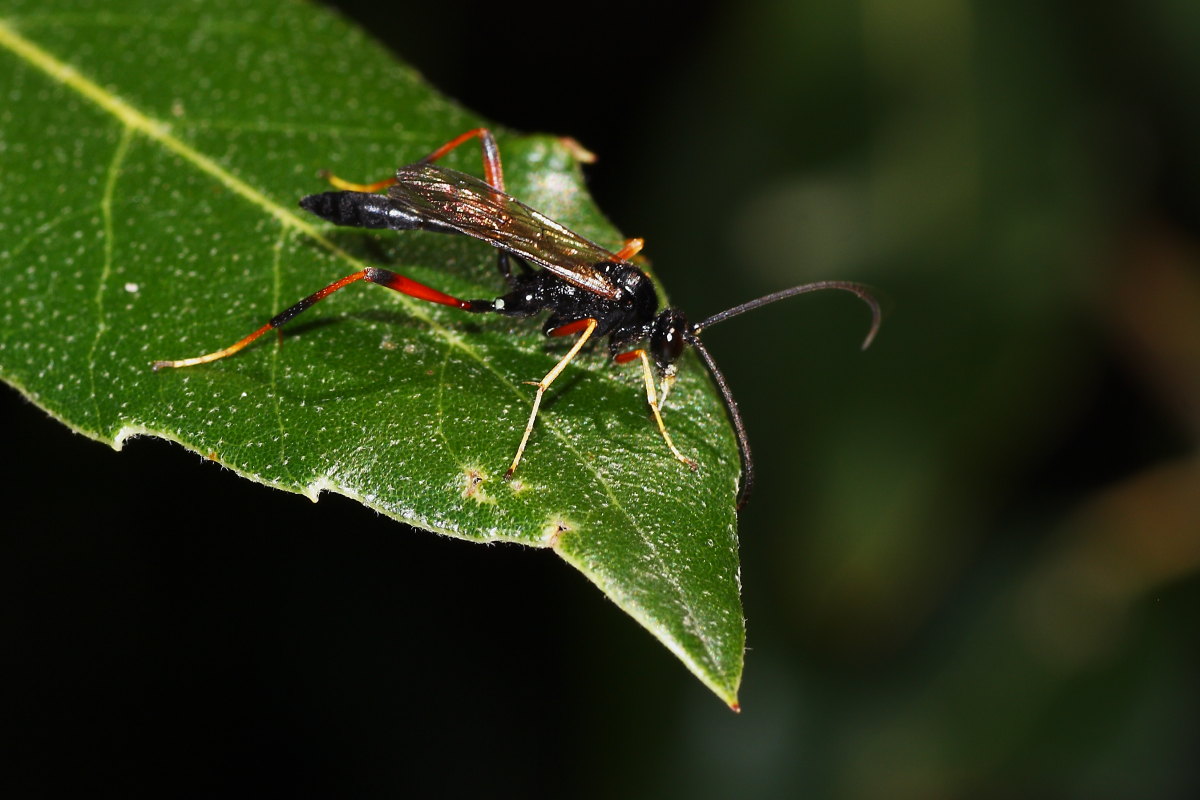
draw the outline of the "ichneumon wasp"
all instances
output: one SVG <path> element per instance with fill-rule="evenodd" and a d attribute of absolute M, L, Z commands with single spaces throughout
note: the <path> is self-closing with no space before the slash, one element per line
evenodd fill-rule
<path fill-rule="evenodd" d="M 868 347 L 880 326 L 881 314 L 877 301 L 862 284 L 840 281 L 821 281 L 774 292 L 691 324 L 678 308 L 661 309 L 650 277 L 629 261 L 643 246 L 642 239 L 629 239 L 614 253 L 575 233 L 506 193 L 498 147 L 490 130 L 479 128 L 464 132 L 415 163 L 398 168 L 394 176 L 371 184 L 358 184 L 325 175 L 337 190 L 302 197 L 299 206 L 334 224 L 371 229 L 420 230 L 465 235 L 484 241 L 499 249 L 498 268 L 510 290 L 493 300 L 457 298 L 388 270 L 371 267 L 343 277 L 294 304 L 236 343 L 208 354 L 180 360 L 154 362 L 153 369 L 186 367 L 211 362 L 237 353 L 266 332 L 278 328 L 325 297 L 362 279 L 422 300 L 452 306 L 468 312 L 524 317 L 550 311 L 542 330 L 548 336 L 578 335 L 571 347 L 539 382 L 524 432 L 505 477 L 510 478 L 520 464 L 545 392 L 590 339 L 607 336 L 611 358 L 618 364 L 640 362 L 647 400 L 661 435 L 675 459 L 695 470 L 697 464 L 676 447 L 662 419 L 661 407 L 675 374 L 675 364 L 686 347 L 694 347 L 720 392 L 737 440 L 742 470 L 737 507 L 744 506 L 754 482 L 753 461 L 744 422 L 725 377 L 699 338 L 701 331 L 717 323 L 778 300 L 818 290 L 835 289 L 851 292 L 868 304 L 872 313 L 872 324 L 862 346 Z M 484 179 L 435 164 L 442 156 L 472 138 L 481 140 Z"/>

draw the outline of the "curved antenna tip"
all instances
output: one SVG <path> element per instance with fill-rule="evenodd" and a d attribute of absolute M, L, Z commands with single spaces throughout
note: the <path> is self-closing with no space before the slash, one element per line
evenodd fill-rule
<path fill-rule="evenodd" d="M 863 341 L 860 349 L 864 351 L 870 347 L 879 331 L 882 323 L 882 310 L 877 300 L 865 287 L 857 286 L 858 291 L 853 292 L 868 305 L 872 314 L 872 319 L 870 328 Z"/>
<path fill-rule="evenodd" d="M 739 305 L 714 315 L 692 326 L 692 333 L 697 334 L 702 330 L 712 325 L 743 313 L 780 300 L 801 294 L 817 291 L 833 289 L 852 293 L 869 306 L 872 314 L 871 326 L 861 346 L 864 351 L 870 346 L 879 330 L 882 322 L 882 311 L 878 301 L 866 286 L 855 282 L 830 280 L 810 283 L 775 292 Z"/>

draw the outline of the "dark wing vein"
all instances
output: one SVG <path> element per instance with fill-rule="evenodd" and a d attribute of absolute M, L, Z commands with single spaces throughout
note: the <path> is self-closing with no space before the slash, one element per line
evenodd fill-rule
<path fill-rule="evenodd" d="M 468 174 L 430 164 L 415 164 L 397 169 L 397 183 L 388 190 L 389 200 L 404 208 L 439 222 L 463 234 L 474 237 L 511 252 L 550 271 L 567 282 L 604 297 L 613 298 L 619 294 L 619 288 L 595 266 L 601 262 L 617 260 L 615 255 L 510 196 L 492 188 L 482 180 Z"/>

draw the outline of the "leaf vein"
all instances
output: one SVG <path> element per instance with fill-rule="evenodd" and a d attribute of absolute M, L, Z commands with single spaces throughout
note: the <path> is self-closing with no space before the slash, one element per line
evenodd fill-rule
<path fill-rule="evenodd" d="M 125 126 L 106 170 L 104 189 L 100 204 L 104 236 L 103 263 L 98 279 L 94 302 L 96 310 L 96 328 L 89 351 L 87 363 L 93 409 L 96 416 L 97 429 L 103 425 L 103 415 L 100 408 L 96 377 L 96 356 L 100 343 L 108 328 L 105 303 L 105 293 L 108 281 L 112 274 L 115 245 L 112 208 L 116 185 L 123 164 L 128 152 L 133 130 Z"/>

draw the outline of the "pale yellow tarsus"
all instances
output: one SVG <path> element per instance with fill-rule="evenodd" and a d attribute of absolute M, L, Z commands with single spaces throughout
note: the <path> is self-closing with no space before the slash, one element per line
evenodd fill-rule
<path fill-rule="evenodd" d="M 394 176 L 371 183 L 359 183 L 346 180 L 337 176 L 326 170 L 322 170 L 321 175 L 329 184 L 340 190 L 367 193 L 375 193 L 396 184 L 397 180 Z"/>
<path fill-rule="evenodd" d="M 652 369 L 648 355 L 643 348 L 636 351 L 641 361 L 646 390 L 647 399 L 654 416 L 658 428 L 664 440 L 671 451 L 676 458 L 693 470 L 697 468 L 697 462 L 683 455 L 674 443 L 666 428 L 661 415 L 660 402 L 656 393 Z M 662 400 L 665 401 L 668 385 L 666 375 L 664 381 Z"/>
<path fill-rule="evenodd" d="M 546 390 L 577 354 L 592 335 L 598 324 L 595 319 L 589 319 L 585 328 L 570 350 L 559 361 L 537 384 L 537 391 L 531 413 L 515 456 L 505 475 L 507 479 L 514 474 L 520 462 L 533 428 L 543 396 Z"/>

